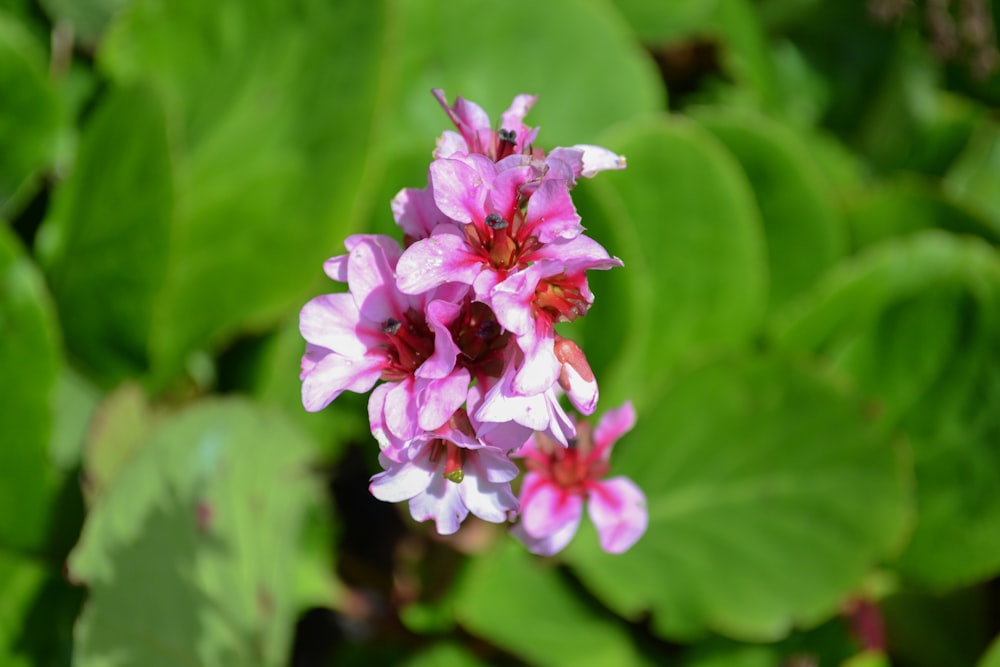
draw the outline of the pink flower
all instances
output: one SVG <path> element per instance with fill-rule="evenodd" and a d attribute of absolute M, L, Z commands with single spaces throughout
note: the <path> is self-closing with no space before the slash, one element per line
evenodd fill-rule
<path fill-rule="evenodd" d="M 465 401 L 471 376 L 467 368 L 457 363 L 459 350 L 452 339 L 449 328 L 460 316 L 460 306 L 454 303 L 467 290 L 453 285 L 420 295 L 406 295 L 396 289 L 395 265 L 401 252 L 398 244 L 387 236 L 359 235 L 347 238 L 348 255 L 330 259 L 325 267 L 331 278 L 347 281 L 350 292 L 323 295 L 308 302 L 300 312 L 300 330 L 307 343 L 301 371 L 303 406 L 310 411 L 321 410 L 345 390 L 362 393 L 371 389 L 380 378 L 387 381 L 372 394 L 384 407 L 387 425 L 400 438 L 441 426 Z"/>
<path fill-rule="evenodd" d="M 569 543 L 578 528 L 584 502 L 588 501 L 588 512 L 598 531 L 601 547 L 609 553 L 622 553 L 631 547 L 647 529 L 648 517 L 644 493 L 630 480 L 624 476 L 602 479 L 609 469 L 608 460 L 613 444 L 635 425 L 635 413 L 630 401 L 622 406 L 605 414 L 591 435 L 588 422 L 577 423 L 577 440 L 566 449 L 536 433 L 521 449 L 518 454 L 524 457 L 528 470 L 520 494 L 521 510 L 519 523 L 512 531 L 533 553 L 549 556 L 559 552 Z"/>
<path fill-rule="evenodd" d="M 414 439 L 396 452 L 400 460 L 395 461 L 384 451 L 378 458 L 385 471 L 373 476 L 369 489 L 375 497 L 388 502 L 408 501 L 411 514 L 416 521 L 434 520 L 438 532 L 443 535 L 454 534 L 470 512 L 484 520 L 499 523 L 506 521 L 509 513 L 517 510 L 517 501 L 510 489 L 510 483 L 518 474 L 518 468 L 502 450 L 478 442 L 465 412 L 460 410 L 449 422 L 432 433 L 426 433 Z"/>

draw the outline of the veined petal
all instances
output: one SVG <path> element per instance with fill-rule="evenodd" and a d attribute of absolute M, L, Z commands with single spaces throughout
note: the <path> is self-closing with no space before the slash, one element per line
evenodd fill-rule
<path fill-rule="evenodd" d="M 378 380 L 385 363 L 385 358 L 372 355 L 356 357 L 347 357 L 331 352 L 317 360 L 311 357 L 308 364 L 303 363 L 302 384 L 302 399 L 304 408 L 308 411 L 315 412 L 324 408 L 344 391 L 348 390 L 358 393 L 363 393 L 371 389 Z"/>
<path fill-rule="evenodd" d="M 363 322 L 353 297 L 347 293 L 320 295 L 309 301 L 300 312 L 299 325 L 300 333 L 306 341 L 323 347 L 348 357 L 360 357 L 380 344 L 384 336 L 368 322 Z"/>
<path fill-rule="evenodd" d="M 383 464 L 388 466 L 385 472 L 374 475 L 371 479 L 369 489 L 373 496 L 385 502 L 398 502 L 410 499 L 424 492 L 430 484 L 435 473 L 434 469 L 411 462 L 396 463 L 383 458 Z"/>
<path fill-rule="evenodd" d="M 470 223 L 475 219 L 481 219 L 485 216 L 484 209 L 490 186 L 479 171 L 460 159 L 442 158 L 431 163 L 429 171 L 429 180 L 431 184 L 435 203 L 440 211 L 446 216 L 461 223 Z M 469 160 L 476 156 L 468 156 Z"/>
<path fill-rule="evenodd" d="M 598 531 L 601 547 L 609 553 L 622 553 L 631 547 L 645 532 L 648 522 L 648 513 L 644 494 L 631 480 L 623 476 L 618 476 L 592 485 L 588 506 L 588 512 Z"/>
<path fill-rule="evenodd" d="M 521 501 L 521 522 L 527 534 L 537 537 L 544 537 L 553 534 L 568 524 L 575 524 L 579 522 L 582 510 L 582 497 L 568 492 L 552 482 L 545 481 L 532 484 L 529 492 L 522 492 Z M 527 474 L 524 485 L 528 486 Z"/>
<path fill-rule="evenodd" d="M 397 266 L 397 281 L 398 289 L 407 294 L 419 294 L 448 282 L 458 282 L 471 285 L 482 270 L 483 265 L 480 257 L 471 251 L 464 237 L 451 233 L 439 232 L 410 246 L 403 254 Z"/>
<path fill-rule="evenodd" d="M 391 200 L 391 207 L 394 218 L 397 224 L 409 238 L 416 240 L 430 236 L 436 226 L 450 221 L 437 207 L 434 201 L 433 193 L 429 187 L 424 189 L 408 188 L 402 190 Z"/>
<path fill-rule="evenodd" d="M 520 94 L 515 97 L 510 106 L 501 116 L 501 127 L 504 129 L 518 131 L 519 135 L 516 139 L 522 139 L 520 132 L 523 128 L 523 120 L 537 100 L 537 96 L 528 94 Z"/>
<path fill-rule="evenodd" d="M 550 243 L 558 239 L 571 239 L 579 235 L 583 230 L 580 219 L 573 204 L 565 181 L 545 179 L 529 200 L 526 213 L 526 219 L 532 233 L 544 244 Z"/>
<path fill-rule="evenodd" d="M 348 285 L 363 318 L 379 324 L 390 318 L 401 319 L 403 314 L 410 307 L 407 298 L 396 289 L 394 269 L 395 261 L 390 261 L 390 255 L 398 255 L 398 244 L 392 241 L 388 254 L 383 243 L 375 242 L 366 238 L 351 250 L 348 262 Z"/>
<path fill-rule="evenodd" d="M 440 379 L 430 380 L 418 379 L 415 386 L 419 387 L 416 398 L 417 406 L 418 424 L 421 429 L 427 431 L 433 431 L 439 428 L 448 421 L 458 408 L 465 402 L 470 378 L 469 370 L 462 368 L 457 368 L 449 375 Z"/>
<path fill-rule="evenodd" d="M 397 383 L 389 383 L 394 385 L 386 393 L 384 408 L 385 424 L 393 436 L 405 440 L 415 437 L 420 431 L 418 427 L 417 408 L 414 386 L 415 382 L 412 377 L 407 377 Z"/>
<path fill-rule="evenodd" d="M 476 450 L 474 455 L 469 458 L 478 477 L 492 483 L 507 483 L 516 478 L 520 472 L 518 466 L 501 450 L 494 447 L 486 446 Z"/>
<path fill-rule="evenodd" d="M 435 348 L 433 354 L 422 363 L 415 373 L 419 377 L 433 379 L 446 377 L 454 369 L 459 349 L 452 339 L 449 327 L 461 313 L 462 309 L 460 304 L 437 299 L 427 304 L 425 311 L 427 323 L 434 333 Z"/>
<path fill-rule="evenodd" d="M 455 533 L 468 515 L 468 511 L 460 495 L 459 484 L 452 482 L 437 472 L 432 476 L 430 484 L 425 492 L 416 496 L 410 500 L 409 506 L 412 517 L 418 521 L 434 520 L 437 532 L 442 535 L 449 535 Z"/>
<path fill-rule="evenodd" d="M 447 158 L 457 154 L 467 154 L 470 152 L 468 144 L 462 136 L 458 133 L 450 130 L 445 130 L 437 141 L 433 156 L 436 159 Z"/>
<path fill-rule="evenodd" d="M 604 413 L 595 428 L 593 434 L 594 449 L 591 455 L 605 459 L 609 457 L 612 446 L 626 433 L 634 427 L 636 420 L 636 414 L 632 402 L 627 400 L 622 406 L 608 411 Z"/>
<path fill-rule="evenodd" d="M 324 262 L 323 269 L 327 276 L 333 280 L 343 283 L 347 283 L 347 264 L 349 255 L 345 254 L 330 258 Z"/>

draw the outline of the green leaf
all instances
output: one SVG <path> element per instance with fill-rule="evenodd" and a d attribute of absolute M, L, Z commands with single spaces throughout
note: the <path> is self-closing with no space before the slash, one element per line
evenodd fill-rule
<path fill-rule="evenodd" d="M 1000 154 L 1000 123 L 984 121 L 980 125 L 964 151 L 945 177 L 944 184 L 946 191 L 978 212 L 990 223 L 995 238 L 1000 235 Z"/>
<path fill-rule="evenodd" d="M 813 293 L 788 310 L 788 317 L 777 329 L 780 345 L 822 352 L 853 380 L 890 425 L 902 429 L 912 441 L 916 469 L 919 515 L 911 545 L 897 565 L 904 573 L 924 583 L 940 587 L 960 585 L 1000 571 L 1000 502 L 992 491 L 1000 481 L 1000 376 L 996 370 L 1000 365 L 1000 255 L 980 238 L 955 236 L 939 231 L 924 231 L 902 239 L 876 244 L 831 272 Z"/>
<path fill-rule="evenodd" d="M 852 238 L 856 246 L 863 247 L 896 236 L 900 236 L 926 229 L 942 229 L 960 234 L 973 234 L 995 243 L 1000 243 L 1000 230 L 991 229 L 987 221 L 959 203 L 960 201 L 943 193 L 931 183 L 910 179 L 900 179 L 854 192 L 846 211 Z"/>
<path fill-rule="evenodd" d="M 458 644 L 441 642 L 435 644 L 429 648 L 424 650 L 402 663 L 403 667 L 477 667 L 488 664 L 479 659 L 467 649 Z"/>
<path fill-rule="evenodd" d="M 692 638 L 710 630 L 738 639 L 771 640 L 784 636 L 794 624 L 814 624 L 838 611 L 843 600 L 858 588 L 869 569 L 897 545 L 904 516 L 905 482 L 896 454 L 865 412 L 862 403 L 810 370 L 773 359 L 717 362 L 678 379 L 655 403 L 639 413 L 635 431 L 617 444 L 611 472 L 630 476 L 647 494 L 650 527 L 628 553 L 613 557 L 600 551 L 591 527 L 571 545 L 566 556 L 583 582 L 617 612 L 633 619 L 648 611 L 655 631 L 669 638 Z"/>
<path fill-rule="evenodd" d="M 465 629 L 537 665 L 643 665 L 648 663 L 636 650 L 624 627 L 612 616 L 591 606 L 551 564 L 530 555 L 511 538 L 500 544 L 494 552 L 474 558 L 462 575 L 455 603 L 455 616 Z"/>
<path fill-rule="evenodd" d="M 50 302 L 39 274 L 6 226 L 0 226 L 0 366 L 8 380 L 0 389 L 0 486 L 0 547 L 35 552 L 43 548 L 56 483 L 49 457 L 49 444 L 52 431 L 54 391 L 62 359 L 58 348 L 59 340 Z"/>
<path fill-rule="evenodd" d="M 715 135 L 734 154 L 747 175 L 761 210 L 766 238 L 770 273 L 770 310 L 777 309 L 808 288 L 846 251 L 846 235 L 844 225 L 838 214 L 832 194 L 808 147 L 799 136 L 763 115 L 722 109 L 703 109 L 695 112 L 695 118 Z"/>
<path fill-rule="evenodd" d="M 1000 667 L 1000 636 L 994 640 L 986 653 L 977 664 L 977 667 Z"/>
<path fill-rule="evenodd" d="M 154 308 L 167 273 L 167 258 L 171 248 L 172 178 L 165 117 L 158 99 L 147 87 L 124 87 L 106 96 L 83 132 L 77 162 L 70 178 L 57 192 L 54 210 L 42 232 L 49 278 L 64 323 L 67 346 L 99 379 L 109 384 L 147 369 Z"/>
<path fill-rule="evenodd" d="M 40 4 L 55 23 L 70 27 L 77 36 L 88 44 L 95 44 L 106 26 L 116 14 L 124 9 L 131 0 L 41 0 Z"/>
<path fill-rule="evenodd" d="M 157 306 L 150 340 L 156 379 L 165 381 L 178 372 L 195 350 L 212 347 L 240 332 L 263 328 L 298 310 L 307 298 L 308 287 L 322 276 L 321 263 L 340 249 L 342 237 L 368 216 L 373 180 L 384 160 L 384 96 L 393 90 L 387 62 L 389 16 L 384 2 L 355 1 L 334 3 L 270 1 L 254 5 L 238 0 L 227 0 L 206 5 L 198 0 L 171 3 L 143 2 L 132 5 L 108 31 L 98 60 L 116 81 L 138 81 L 154 86 L 165 101 L 174 165 L 175 208 L 165 285 Z"/>
<path fill-rule="evenodd" d="M 295 610 L 295 576 L 300 529 L 315 491 L 306 466 L 314 445 L 277 415 L 245 401 L 206 401 L 161 422 L 93 509 L 69 564 L 73 575 L 88 585 L 91 595 L 77 627 L 74 663 L 86 667 L 93 665 L 280 665 L 285 663 Z"/>
<path fill-rule="evenodd" d="M 736 161 L 705 130 L 675 117 L 631 123 L 606 136 L 605 144 L 626 155 L 629 165 L 625 172 L 606 174 L 579 186 L 573 193 L 590 234 L 625 262 L 624 268 L 591 273 L 590 284 L 597 298 L 583 325 L 586 351 L 606 400 L 616 404 L 631 396 L 640 409 L 655 397 L 655 387 L 674 371 L 677 364 L 716 350 L 742 346 L 753 336 L 761 320 L 766 300 L 766 258 L 758 212 L 752 193 Z"/>
<path fill-rule="evenodd" d="M 0 97 L 0 169 L 0 214 L 15 215 L 20 203 L 33 188 L 30 179 L 54 158 L 60 121 L 59 102 L 46 73 L 46 54 L 31 33 L 5 13 L 0 12 L 0 90 L 5 91 Z"/>

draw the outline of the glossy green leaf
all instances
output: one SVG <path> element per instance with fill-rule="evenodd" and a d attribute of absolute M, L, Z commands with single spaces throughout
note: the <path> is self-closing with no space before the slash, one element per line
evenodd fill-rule
<path fill-rule="evenodd" d="M 8 380 L 0 389 L 0 541 L 0 548 L 33 551 L 43 549 L 56 483 L 49 457 L 49 441 L 52 431 L 54 391 L 62 359 L 58 349 L 59 337 L 48 296 L 39 273 L 5 226 L 0 226 L 0 367 Z"/>
<path fill-rule="evenodd" d="M 46 73 L 46 55 L 43 48 L 29 31 L 10 16 L 0 10 L 0 90 L 4 91 L 0 98 L 0 172 L 0 213 L 14 214 L 17 206 L 15 199 L 26 195 L 22 190 L 31 188 L 29 180 L 54 157 L 60 121 L 59 102 Z"/>
<path fill-rule="evenodd" d="M 766 299 L 766 262 L 763 235 L 753 195 L 738 164 L 711 136 L 695 125 L 672 117 L 630 124 L 607 136 L 603 142 L 626 155 L 629 167 L 621 173 L 600 174 L 594 181 L 582 184 L 573 192 L 589 233 L 624 261 L 625 267 L 606 272 L 591 272 L 590 282 L 597 299 L 583 324 L 585 349 L 601 385 L 603 399 L 615 404 L 631 396 L 640 408 L 655 398 L 655 387 L 681 362 L 718 349 L 738 347 L 750 340 L 761 321 Z"/>
<path fill-rule="evenodd" d="M 473 559 L 463 574 L 455 602 L 455 617 L 465 629 L 494 643 L 536 665 L 646 665 L 646 661 L 629 640 L 624 627 L 612 616 L 590 605 L 550 563 L 532 556 L 513 540 L 507 540 L 494 552 Z"/>
<path fill-rule="evenodd" d="M 71 574 L 89 586 L 90 598 L 77 626 L 74 663 L 85 667 L 93 665 L 285 665 L 294 615 L 296 555 L 300 529 L 315 490 L 306 465 L 314 445 L 277 415 L 243 400 L 204 402 L 161 422 L 90 513 L 80 542 L 70 559 Z"/>
<path fill-rule="evenodd" d="M 157 97 L 146 87 L 125 87 L 109 95 L 85 128 L 73 174 L 60 190 L 43 236 L 49 280 L 59 307 L 69 350 L 97 377 L 109 384 L 147 369 L 154 310 L 165 279 L 170 248 L 173 205 L 172 174 L 165 117 Z"/>
<path fill-rule="evenodd" d="M 878 243 L 832 272 L 816 291 L 795 308 L 779 330 L 779 340 L 784 346 L 822 351 L 856 382 L 878 411 L 909 436 L 914 450 L 919 514 L 911 545 L 898 565 L 907 575 L 937 586 L 954 586 L 1000 570 L 1000 504 L 991 490 L 1000 482 L 1000 434 L 1000 376 L 997 372 L 1000 346 L 1000 256 L 982 240 L 927 230 L 904 239 Z"/>
<path fill-rule="evenodd" d="M 676 380 L 655 404 L 639 411 L 636 429 L 617 444 L 611 474 L 627 474 L 646 492 L 649 514 L 649 530 L 631 550 L 618 556 L 601 553 L 590 528 L 572 544 L 566 556 L 582 580 L 613 609 L 631 619 L 651 612 L 653 630 L 667 637 L 692 638 L 710 630 L 736 638 L 760 640 L 781 638 L 796 624 L 813 624 L 835 613 L 873 565 L 897 545 L 903 523 L 906 492 L 903 472 L 896 454 L 858 400 L 813 371 L 774 360 L 752 359 L 714 363 Z"/>
<path fill-rule="evenodd" d="M 737 158 L 752 186 L 761 211 L 767 243 L 767 252 L 770 277 L 769 307 L 773 311 L 812 285 L 846 251 L 846 231 L 830 189 L 804 141 L 797 135 L 762 115 L 705 108 L 695 113 L 695 118 L 714 134 Z"/>
<path fill-rule="evenodd" d="M 384 2 L 264 2 L 254 5 L 237 0 L 210 4 L 189 0 L 185 2 L 134 4 L 109 31 L 100 54 L 103 67 L 118 81 L 142 81 L 154 86 L 165 100 L 173 154 L 176 203 L 165 284 L 150 334 L 154 369 L 159 380 L 175 375 L 195 350 L 208 348 L 240 332 L 270 324 L 302 307 L 310 284 L 320 279 L 322 261 L 339 251 L 343 237 L 369 213 L 369 182 L 383 161 L 382 98 L 391 88 L 384 49 L 388 18 Z"/>

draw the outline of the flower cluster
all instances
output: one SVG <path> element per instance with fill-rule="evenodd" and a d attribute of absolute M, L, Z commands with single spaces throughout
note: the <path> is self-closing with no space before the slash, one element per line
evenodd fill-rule
<path fill-rule="evenodd" d="M 598 146 L 582 145 L 545 151 L 533 146 L 537 131 L 522 122 L 536 98 L 519 94 L 495 130 L 483 109 L 459 97 L 450 107 L 441 91 L 434 94 L 456 127 L 439 138 L 425 188 L 403 190 L 392 200 L 392 212 L 404 235 L 404 246 L 384 235 L 354 235 L 345 240 L 347 253 L 329 259 L 323 267 L 330 278 L 346 284 L 349 291 L 318 296 L 303 307 L 299 327 L 307 343 L 301 370 L 303 404 L 308 411 L 320 411 L 344 391 L 371 392 L 368 409 L 372 433 L 380 445 L 383 472 L 372 477 L 371 493 L 390 502 L 408 500 L 411 513 L 418 521 L 433 520 L 440 534 L 452 534 L 469 513 L 498 524 L 516 516 L 520 507 L 510 485 L 520 472 L 511 455 L 525 455 L 531 468 L 544 456 L 528 452 L 575 451 L 584 428 L 568 416 L 560 400 L 564 396 L 580 414 L 593 414 L 599 396 L 596 380 L 580 347 L 555 332 L 555 324 L 583 317 L 593 302 L 586 271 L 611 269 L 623 263 L 586 235 L 569 193 L 578 178 L 625 166 L 624 158 Z M 578 498 L 590 493 L 605 548 L 619 552 L 637 540 L 646 525 L 642 495 L 634 486 L 583 484 L 578 475 L 568 493 Z M 539 521 L 535 517 L 556 507 L 533 500 L 518 533 L 535 552 L 555 553 L 572 535 L 565 520 Z M 632 523 L 630 532 L 607 539 L 594 507 Z M 533 471 L 525 481 L 524 506 L 539 495 Z M 607 467 L 591 465 L 579 473 L 587 479 Z"/>

